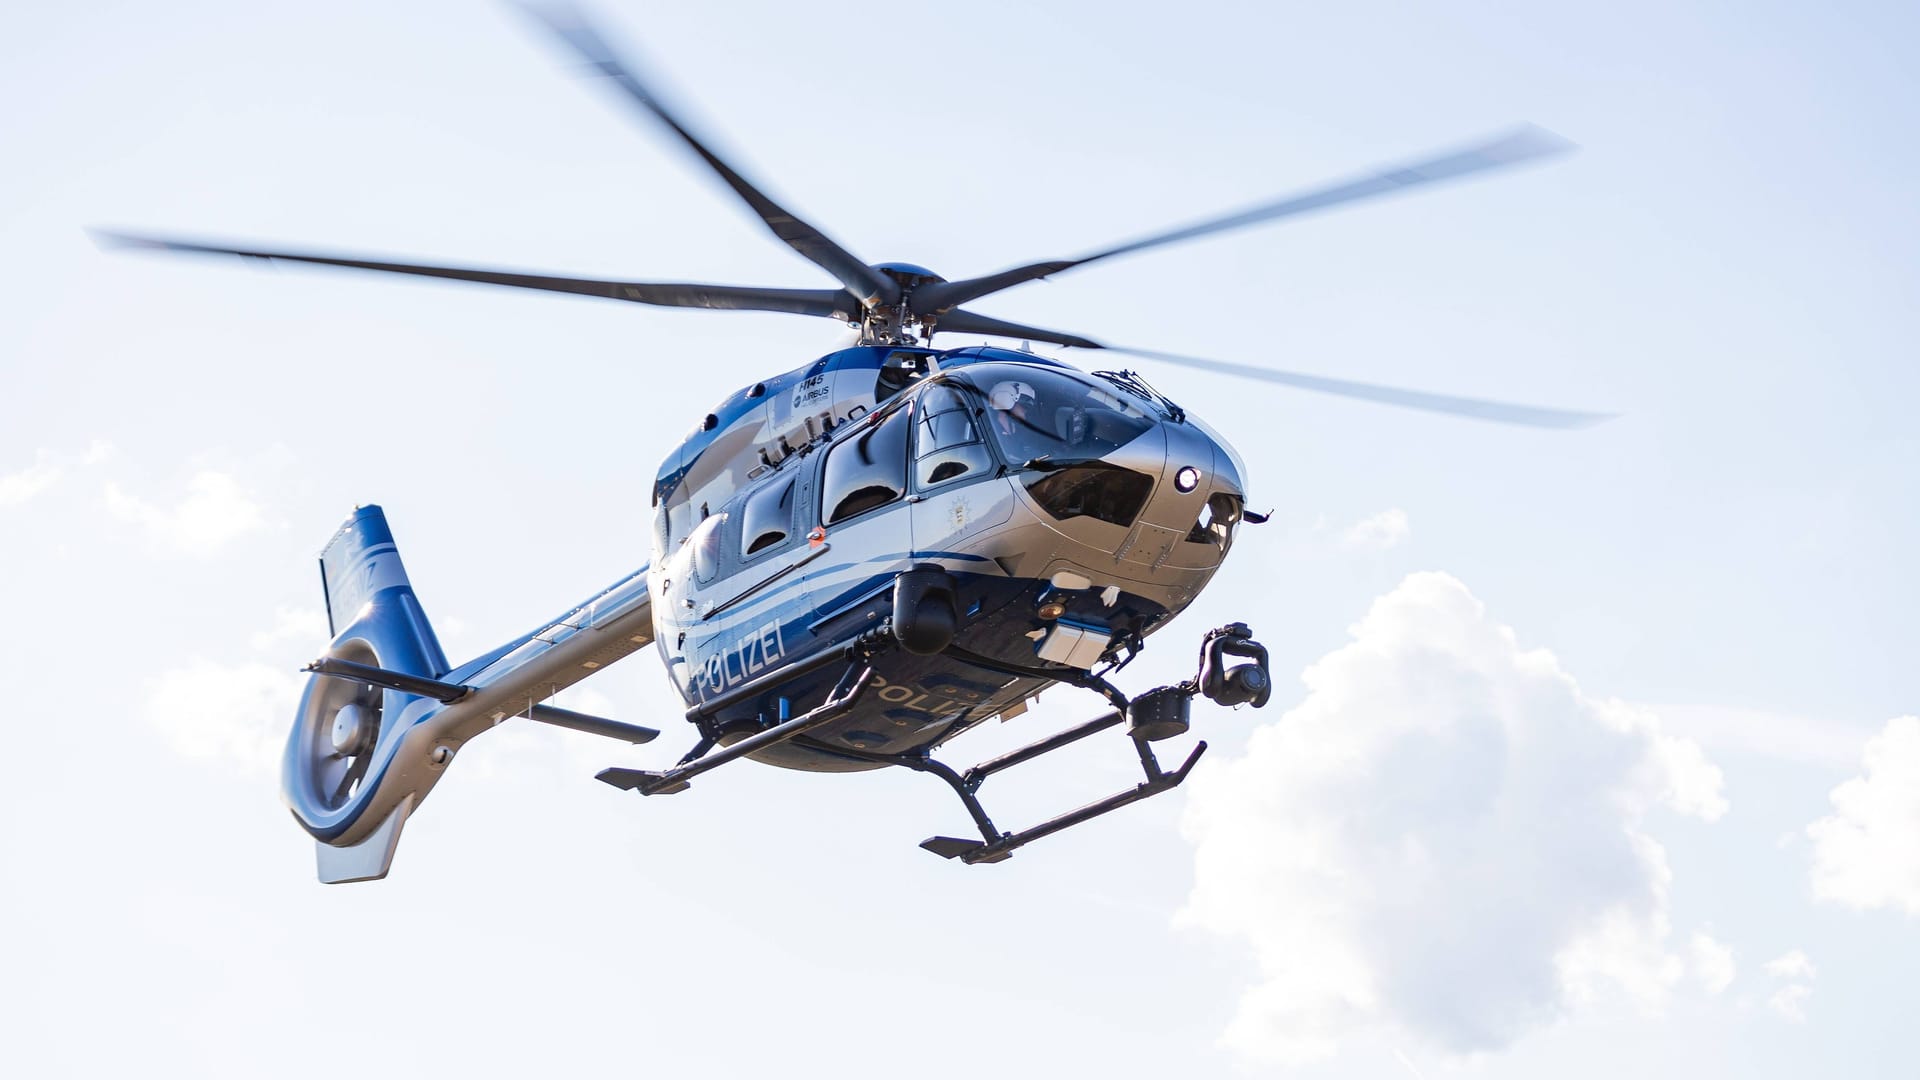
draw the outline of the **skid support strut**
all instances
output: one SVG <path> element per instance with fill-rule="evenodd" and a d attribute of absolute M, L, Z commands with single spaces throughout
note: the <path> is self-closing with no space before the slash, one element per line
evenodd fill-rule
<path fill-rule="evenodd" d="M 971 767 L 963 774 L 926 754 L 887 755 L 834 746 L 831 752 L 932 774 L 948 784 L 964 804 L 982 838 L 978 840 L 937 835 L 922 842 L 920 847 L 946 858 L 958 858 L 967 864 L 999 862 L 1009 858 L 1014 850 L 1033 841 L 1180 785 L 1208 747 L 1204 741 L 1198 743 L 1178 769 L 1170 773 L 1163 770 L 1149 745 L 1151 738 L 1137 731 L 1131 736 L 1146 777 L 1140 784 L 1011 834 L 997 829 L 976 793 L 986 778 L 1124 722 L 1126 715 L 1117 708 L 1086 722 Z M 1170 693 L 1192 693 L 1180 687 L 1152 691 L 1135 702 Z"/>
<path fill-rule="evenodd" d="M 1162 769 L 1150 743 L 1186 733 L 1191 702 L 1200 695 L 1222 705 L 1265 705 L 1270 693 L 1266 651 L 1254 641 L 1246 625 L 1237 623 L 1211 631 L 1203 640 L 1198 673 L 1190 680 L 1129 699 L 1102 678 L 1088 673 L 1040 669 L 981 656 L 956 647 L 946 649 L 948 655 L 989 671 L 1065 682 L 1099 693 L 1116 707 L 1094 719 L 973 766 L 963 774 L 927 756 L 869 757 L 940 776 L 963 801 L 982 839 L 934 836 L 919 845 L 930 852 L 970 864 L 1002 861 L 1028 843 L 1181 785 L 1208 746 L 1199 741 L 1179 767 L 1170 773 Z M 1126 721 L 1144 774 L 1142 783 L 1016 832 L 1001 832 L 993 823 L 978 799 L 977 790 L 988 777 L 1056 750 Z M 1252 662 L 1236 665 L 1230 661 L 1235 656 Z"/>
<path fill-rule="evenodd" d="M 946 858 L 958 858 L 967 864 L 999 862 L 1009 858 L 1014 850 L 1031 842 L 1181 785 L 1208 746 L 1204 741 L 1199 742 L 1176 771 L 1163 772 L 1146 738 L 1136 735 L 1133 739 L 1146 779 L 1134 787 L 1081 806 L 1018 832 L 1002 833 L 995 828 L 977 798 L 977 789 L 987 776 L 1046 753 L 1098 731 L 1117 725 L 1123 717 L 1115 710 L 1082 725 L 981 764 L 960 775 L 943 766 L 928 770 L 945 779 L 966 805 L 982 835 L 982 841 L 937 835 L 922 842 L 920 847 Z"/>
<path fill-rule="evenodd" d="M 686 790 L 693 777 L 736 759 L 773 745 L 789 741 L 838 718 L 855 705 L 871 681 L 872 669 L 869 663 L 850 663 L 845 674 L 823 703 L 806 713 L 725 747 L 663 771 L 652 771 L 622 768 L 607 768 L 596 774 L 596 779 L 625 790 L 638 790 L 642 795 L 669 794 Z"/>

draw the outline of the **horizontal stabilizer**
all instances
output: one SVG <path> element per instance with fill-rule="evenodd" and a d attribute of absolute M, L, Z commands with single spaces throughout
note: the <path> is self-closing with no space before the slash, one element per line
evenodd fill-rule
<path fill-rule="evenodd" d="M 471 692 L 472 688 L 333 657 L 321 657 L 308 665 L 304 671 L 335 678 L 353 681 L 434 699 L 446 703 L 457 701 Z"/>
<path fill-rule="evenodd" d="M 458 701 L 475 692 L 474 687 L 419 677 L 342 659 L 323 657 L 309 664 L 304 670 L 317 674 L 432 698 L 446 705 Z M 612 720 L 544 704 L 534 704 L 524 715 L 540 723 L 640 744 L 650 742 L 661 733 L 656 729 Z"/>
<path fill-rule="evenodd" d="M 536 722 L 637 744 L 649 743 L 661 733 L 656 729 L 612 720 L 544 704 L 536 704 L 527 715 Z"/>

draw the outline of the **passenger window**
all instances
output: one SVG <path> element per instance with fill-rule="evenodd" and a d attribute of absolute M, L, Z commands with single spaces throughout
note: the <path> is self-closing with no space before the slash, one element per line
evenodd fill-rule
<path fill-rule="evenodd" d="M 906 451 L 911 422 L 910 410 L 902 407 L 881 420 L 832 447 L 827 456 L 823 470 L 822 486 L 826 525 L 832 525 L 896 500 L 903 495 L 906 479 Z"/>
<path fill-rule="evenodd" d="M 982 442 L 978 427 L 964 397 L 952 387 L 942 385 L 930 388 L 920 399 L 919 412 L 916 478 L 919 488 L 926 488 L 986 472 L 991 467 L 991 456 Z"/>
<path fill-rule="evenodd" d="M 751 494 L 746 501 L 743 511 L 742 541 L 744 554 L 749 557 L 767 549 L 778 546 L 787 539 L 792 523 L 792 498 L 796 482 L 790 478 L 782 483 L 770 484 Z"/>
<path fill-rule="evenodd" d="M 877 403 L 884 402 L 907 388 L 926 374 L 927 362 L 923 353 L 904 351 L 894 351 L 889 354 L 878 374 L 874 396 Z"/>

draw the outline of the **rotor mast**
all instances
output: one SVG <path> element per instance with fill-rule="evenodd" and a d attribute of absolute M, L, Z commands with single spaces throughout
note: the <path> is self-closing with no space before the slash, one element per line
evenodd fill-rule
<path fill-rule="evenodd" d="M 866 308 L 859 319 L 848 322 L 860 333 L 856 345 L 909 346 L 929 342 L 934 332 L 935 317 L 914 313 L 913 298 L 916 290 L 929 283 L 943 283 L 945 279 L 921 266 L 902 262 L 875 264 L 873 269 L 896 283 L 899 290 L 899 299 L 892 304 Z"/>

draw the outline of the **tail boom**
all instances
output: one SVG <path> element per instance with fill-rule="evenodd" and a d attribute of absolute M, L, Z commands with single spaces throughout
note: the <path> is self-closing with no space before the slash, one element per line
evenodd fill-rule
<path fill-rule="evenodd" d="M 591 719 L 540 704 L 557 692 L 652 642 L 654 634 L 644 566 L 547 625 L 457 668 L 449 667 L 408 579 L 380 507 L 358 508 L 323 551 L 321 566 L 333 641 L 315 666 L 290 737 L 283 772 L 283 792 L 295 817 L 317 842 L 321 881 L 373 880 L 386 874 L 401 830 L 467 740 L 516 715 L 578 728 Z"/>

